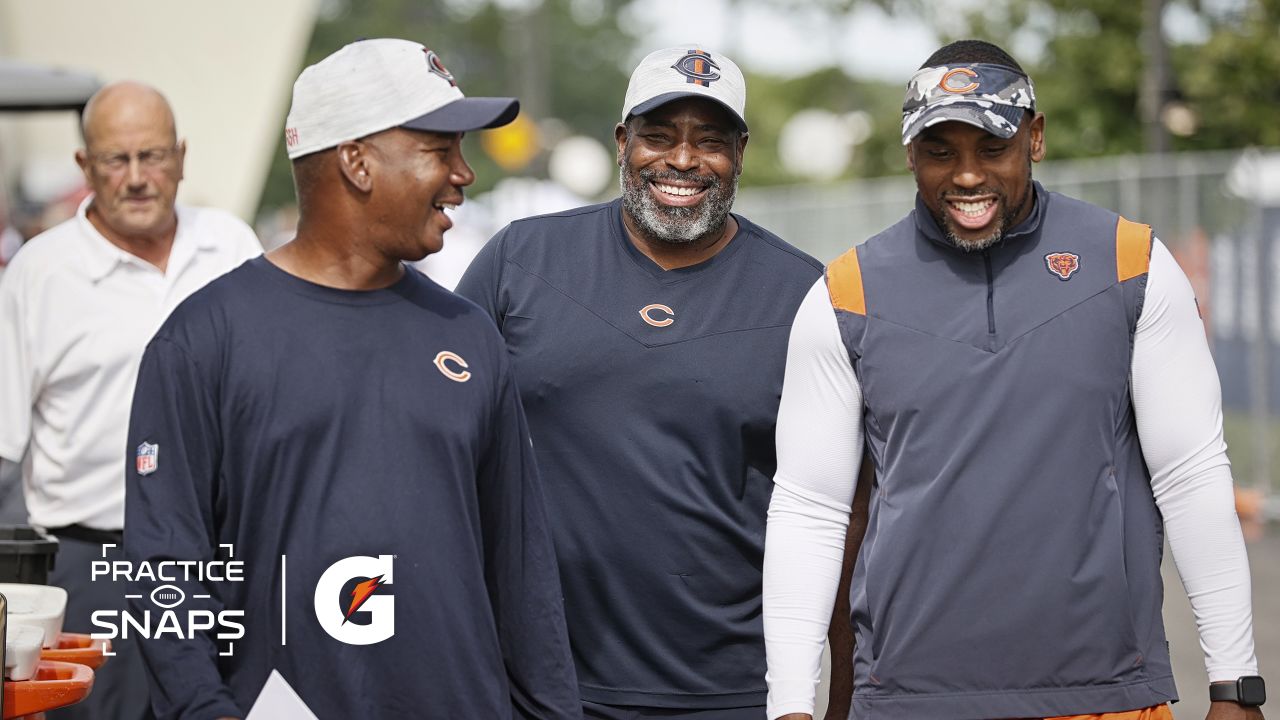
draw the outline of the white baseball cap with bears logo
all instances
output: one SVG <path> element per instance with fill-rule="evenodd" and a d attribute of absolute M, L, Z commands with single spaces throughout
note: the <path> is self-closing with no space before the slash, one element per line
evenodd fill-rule
<path fill-rule="evenodd" d="M 646 56 L 632 73 L 625 97 L 622 114 L 622 122 L 626 122 L 632 116 L 645 114 L 664 104 L 687 97 L 703 97 L 717 102 L 730 111 L 739 129 L 746 133 L 745 109 L 746 91 L 744 76 L 738 66 L 726 56 L 707 50 L 702 45 L 690 44 L 658 50 Z"/>
<path fill-rule="evenodd" d="M 302 71 L 294 85 L 291 108 L 286 121 L 286 143 L 288 158 L 293 159 L 395 127 L 438 132 L 461 132 L 496 127 L 509 123 L 519 114 L 519 102 L 513 98 L 486 97 L 466 98 L 437 55 L 420 43 L 398 39 L 369 39 L 351 43 Z"/>

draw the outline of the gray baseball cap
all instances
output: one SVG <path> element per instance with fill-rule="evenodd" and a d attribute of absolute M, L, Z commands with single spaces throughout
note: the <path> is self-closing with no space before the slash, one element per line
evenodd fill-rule
<path fill-rule="evenodd" d="M 1026 75 L 1006 66 L 982 63 L 974 63 L 922 68 L 914 74 L 908 83 L 903 106 L 902 142 L 905 146 L 923 129 L 946 121 L 959 121 L 981 128 L 1001 138 L 1008 138 L 1016 134 L 1025 111 L 1035 112 L 1035 97 L 1032 82 Z"/>
<path fill-rule="evenodd" d="M 631 76 L 624 100 L 622 119 L 624 123 L 632 116 L 645 114 L 667 103 L 686 97 L 697 97 L 709 99 L 725 107 L 740 130 L 746 133 L 745 108 L 746 89 L 744 75 L 734 62 L 722 54 L 710 51 L 697 43 L 663 49 L 651 53 L 642 60 Z"/>
<path fill-rule="evenodd" d="M 342 143 L 395 127 L 438 132 L 459 132 L 497 127 L 513 121 L 520 109 L 516 99 L 465 97 L 454 78 L 435 53 L 417 42 L 387 38 L 355 41 L 303 70 L 294 84 L 292 104 L 286 120 L 286 149 L 290 160 L 336 146 Z"/>

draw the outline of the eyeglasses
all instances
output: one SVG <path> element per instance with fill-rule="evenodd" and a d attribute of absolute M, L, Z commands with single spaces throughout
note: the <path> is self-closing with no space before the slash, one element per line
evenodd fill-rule
<path fill-rule="evenodd" d="M 180 147 L 176 145 L 171 147 L 147 148 L 132 154 L 128 153 L 113 153 L 97 154 L 92 157 L 94 163 L 101 171 L 114 173 L 121 171 L 129 167 L 135 157 L 142 169 L 154 169 L 164 165 L 177 154 Z"/>

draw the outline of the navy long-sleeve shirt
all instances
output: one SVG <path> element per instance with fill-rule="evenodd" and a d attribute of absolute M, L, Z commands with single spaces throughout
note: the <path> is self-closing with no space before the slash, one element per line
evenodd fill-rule
<path fill-rule="evenodd" d="M 545 486 L 566 599 L 566 615 L 583 699 L 597 703 L 653 707 L 718 708 L 764 705 L 766 692 L 761 597 L 761 573 L 766 512 L 775 464 L 774 434 L 789 332 L 796 308 L 821 271 L 821 264 L 748 220 L 737 216 L 738 233 L 718 255 L 696 265 L 666 271 L 641 253 L 625 236 L 619 201 L 511 223 L 480 252 L 457 289 L 495 317 L 511 353 Z"/>
<path fill-rule="evenodd" d="M 277 668 L 319 718 L 517 717 L 563 718 L 580 716 L 555 560 L 526 425 L 502 340 L 479 309 L 411 270 L 389 289 L 362 292 L 338 290 L 305 282 L 258 258 L 208 286 L 177 309 L 150 344 L 142 362 L 130 425 L 125 548 L 133 563 L 226 557 L 217 545 L 229 542 L 245 568 L 245 582 L 176 583 L 188 598 L 177 609 L 243 610 L 244 637 L 230 647 L 207 631 L 192 639 L 150 639 L 140 643 L 152 677 L 155 706 L 160 718 L 208 718 L 246 713 L 272 670 Z M 371 627 L 391 615 L 394 635 L 373 644 L 350 644 L 334 637 L 320 623 Z M 371 560 L 390 555 L 390 572 L 369 595 L 369 605 L 349 611 L 382 569 Z M 330 566 L 356 555 L 369 559 L 337 578 L 338 585 L 320 582 Z M 140 583 L 132 611 L 159 613 L 149 596 L 158 583 Z"/>

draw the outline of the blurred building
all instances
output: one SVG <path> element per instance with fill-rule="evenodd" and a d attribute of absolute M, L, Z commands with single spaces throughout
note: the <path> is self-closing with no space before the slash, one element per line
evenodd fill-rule
<path fill-rule="evenodd" d="M 179 137 L 188 140 L 185 178 L 179 193 L 179 202 L 221 207 L 249 220 L 255 212 L 272 153 L 276 150 L 295 79 L 314 25 L 319 0 L 227 1 L 218 3 L 162 3 L 149 0 L 119 0 L 109 3 L 86 3 L 75 0 L 0 0 L 0 56 L 54 67 L 71 68 L 94 75 L 103 82 L 129 78 L 154 85 L 167 95 L 176 113 Z M 80 143 L 75 115 L 64 113 L 0 117 L 0 182 L 23 202 L 41 204 L 72 194 L 83 184 L 72 154 Z"/>

